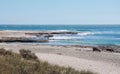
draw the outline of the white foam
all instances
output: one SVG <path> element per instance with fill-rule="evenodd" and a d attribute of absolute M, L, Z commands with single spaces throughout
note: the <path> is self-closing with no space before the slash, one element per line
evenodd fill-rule
<path fill-rule="evenodd" d="M 49 32 L 69 32 L 69 30 L 52 30 Z"/>
<path fill-rule="evenodd" d="M 103 31 L 99 32 L 101 31 L 93 32 L 88 32 L 90 31 L 86 32 L 79 32 L 78 35 L 83 36 L 88 35 L 101 34 L 120 34 L 120 32 L 107 31 Z"/>
<path fill-rule="evenodd" d="M 99 31 L 97 32 L 93 32 L 96 34 L 120 34 L 120 32 L 108 31 L 100 31 L 102 32 Z"/>
<path fill-rule="evenodd" d="M 91 35 L 92 33 L 92 35 L 96 33 L 90 32 L 82 32 L 77 34 L 82 36 L 83 34 L 83 36 L 86 35 Z"/>
<path fill-rule="evenodd" d="M 79 37 L 71 36 L 54 36 L 49 39 L 54 40 L 66 40 L 77 39 L 81 39 L 82 37 L 77 36 Z"/>

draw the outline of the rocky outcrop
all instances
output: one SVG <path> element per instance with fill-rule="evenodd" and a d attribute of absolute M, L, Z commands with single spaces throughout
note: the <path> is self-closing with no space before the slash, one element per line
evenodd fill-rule
<path fill-rule="evenodd" d="M 119 52 L 120 54 L 120 46 L 96 46 L 98 47 L 93 47 L 93 51 L 100 51 L 98 52 L 102 51 L 115 52 Z"/>
<path fill-rule="evenodd" d="M 49 34 L 77 34 L 77 32 L 52 32 Z"/>
<path fill-rule="evenodd" d="M 1 39 L 0 37 L 0 42 L 48 42 L 48 40 L 38 40 L 40 39 L 36 40 L 31 38 L 21 37 L 2 37 Z"/>
<path fill-rule="evenodd" d="M 77 32 L 38 32 L 36 33 L 24 33 L 27 35 L 33 35 L 37 36 L 46 35 L 48 37 L 53 37 L 54 34 L 77 34 Z"/>
<path fill-rule="evenodd" d="M 101 52 L 102 50 L 101 49 L 97 47 L 93 47 L 93 51 Z"/>
<path fill-rule="evenodd" d="M 43 31 L 44 32 L 40 31 L 42 32 L 38 31 L 4 31 L 6 32 L 1 32 L 0 38 L 0 42 L 48 42 L 49 41 L 49 37 L 53 37 L 55 33 L 56 34 L 77 34 L 77 32 L 65 32 L 67 31 L 63 32 L 53 32 L 45 31 L 47 32 Z"/>

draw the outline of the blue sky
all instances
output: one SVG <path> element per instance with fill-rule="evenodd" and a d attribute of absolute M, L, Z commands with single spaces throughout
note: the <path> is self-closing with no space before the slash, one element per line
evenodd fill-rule
<path fill-rule="evenodd" d="M 0 0 L 0 24 L 120 24 L 120 0 Z"/>

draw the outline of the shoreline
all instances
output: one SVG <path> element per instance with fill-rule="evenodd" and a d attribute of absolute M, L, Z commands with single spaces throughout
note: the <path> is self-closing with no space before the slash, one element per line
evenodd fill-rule
<path fill-rule="evenodd" d="M 69 35 L 74 34 L 78 34 L 77 32 L 65 31 L 56 31 L 58 32 L 54 31 L 49 31 L 51 32 L 47 31 L 29 31 L 31 30 L 27 31 L 21 30 L 22 31 L 10 30 L 4 30 L 0 31 L 0 43 L 12 43 L 16 42 L 15 43 L 17 42 L 22 44 L 22 43 L 26 44 L 29 43 L 27 44 L 31 43 L 35 44 L 34 43 L 39 45 L 39 43 L 46 43 L 50 42 L 50 38 L 57 34 L 57 35 L 62 34 L 71 34 Z M 104 51 L 115 52 L 120 53 L 120 46 L 118 45 L 119 46 L 115 45 L 55 45 L 56 46 L 68 46 L 77 47 L 84 48 L 88 47 L 93 48 L 93 51 L 97 51 L 99 52 Z M 49 44 L 44 44 L 47 45 L 51 45 Z M 54 46 L 54 45 L 50 44 L 53 46 Z"/>
<path fill-rule="evenodd" d="M 53 36 L 57 35 L 62 36 L 59 34 L 68 34 L 68 36 L 70 35 L 79 35 L 79 33 L 83 33 L 83 35 L 87 35 L 82 32 L 74 31 L 67 30 L 69 31 L 61 30 L 63 31 L 59 30 L 60 31 L 53 30 L 55 31 L 51 30 L 52 31 L 46 30 L 0 30 L 0 35 L 1 33 L 0 38 L 0 40 L 1 40 L 1 37 L 8 37 L 14 39 L 13 37 L 18 38 L 23 38 L 24 39 L 29 38 L 29 40 L 33 38 L 33 37 L 36 38 L 37 40 L 32 40 L 34 41 L 32 42 L 38 42 L 36 41 L 39 40 L 37 38 L 43 36 L 41 37 L 45 37 L 49 39 L 46 41 L 55 40 L 67 40 L 67 39 L 59 39 L 61 37 L 58 37 L 58 39 L 53 39 L 56 38 Z M 120 46 L 119 44 L 79 44 L 82 46 Z M 69 40 L 73 40 L 71 39 L 68 37 L 67 37 L 68 39 Z M 72 44 L 75 45 L 80 45 L 78 44 Z M 20 41 L 21 40 L 17 41 L 20 42 Z M 0 41 L 0 42 L 3 42 L 1 41 Z M 33 41 L 31 41 L 29 41 L 31 42 Z M 66 43 L 65 45 L 67 45 Z M 70 45 L 72 45 L 71 43 Z"/>
<path fill-rule="evenodd" d="M 101 52 L 95 51 L 94 52 L 92 47 L 83 47 L 69 46 L 59 46 L 53 45 L 55 46 L 49 45 L 37 45 L 25 44 L 21 44 L 11 43 L 13 44 L 9 43 L 11 44 L 7 43 L 9 44 L 4 43 L 0 43 L 0 48 L 5 48 L 6 50 L 10 50 L 16 52 L 17 52 L 21 49 L 24 49 L 29 50 L 35 53 L 39 53 L 37 52 L 42 53 L 49 53 L 47 54 L 51 53 L 49 54 L 65 55 L 77 57 L 79 58 L 78 54 L 79 56 L 80 54 L 80 57 L 84 58 L 89 57 L 91 57 L 86 59 L 91 59 L 92 57 L 92 60 L 97 60 L 95 59 L 99 60 L 98 59 L 100 60 L 104 58 L 104 57 L 108 57 L 114 55 L 116 55 L 120 57 L 120 53 L 105 51 Z M 116 62 L 114 60 L 109 59 L 109 60 L 106 61 L 112 61 Z M 106 55 L 107 56 L 102 56 L 102 54 Z M 98 55 L 99 54 L 99 56 L 95 56 Z M 98 57 L 100 58 L 97 58 Z M 120 61 L 120 58 L 119 59 Z"/>

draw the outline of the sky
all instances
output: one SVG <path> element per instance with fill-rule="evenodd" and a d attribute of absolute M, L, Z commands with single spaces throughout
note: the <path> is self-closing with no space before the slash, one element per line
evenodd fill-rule
<path fill-rule="evenodd" d="M 0 0 L 0 24 L 120 24 L 120 0 Z"/>

